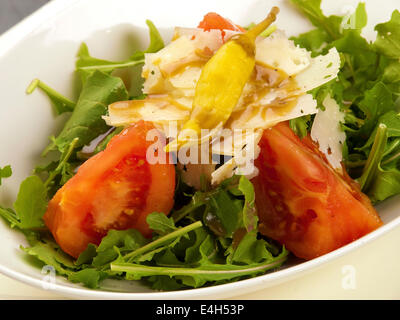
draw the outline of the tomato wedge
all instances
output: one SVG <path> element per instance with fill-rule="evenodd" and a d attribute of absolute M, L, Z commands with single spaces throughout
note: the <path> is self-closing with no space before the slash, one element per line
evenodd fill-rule
<path fill-rule="evenodd" d="M 216 13 L 212 12 L 210 12 L 204 16 L 203 20 L 199 23 L 198 28 L 205 29 L 203 30 L 208 31 L 213 29 L 222 30 L 220 31 L 226 30 L 239 31 L 244 32 L 245 30 L 241 27 L 235 24 L 229 20 Z"/>
<path fill-rule="evenodd" d="M 256 203 L 260 220 L 260 232 L 265 235 L 282 243 L 296 256 L 305 259 L 312 259 L 336 249 L 355 240 L 379 227 L 382 222 L 367 196 L 361 192 L 356 182 L 352 181 L 350 177 L 339 174 L 327 163 L 326 158 L 319 152 L 315 143 L 308 137 L 301 140 L 294 133 L 287 123 L 280 123 L 271 129 L 265 130 L 260 143 L 261 152 L 255 164 L 259 170 L 259 175 L 253 179 L 256 195 Z"/>
<path fill-rule="evenodd" d="M 122 131 L 112 139 L 105 150 L 86 161 L 79 169 L 76 175 L 67 182 L 56 194 L 49 204 L 44 220 L 62 250 L 76 258 L 87 247 L 88 243 L 98 244 L 107 233 L 108 229 L 121 229 L 135 228 L 147 237 L 152 234 L 146 222 L 146 216 L 153 212 L 161 212 L 168 214 L 172 208 L 174 199 L 175 177 L 175 169 L 173 164 L 149 164 L 146 160 L 146 150 L 153 142 L 146 140 L 146 135 L 149 130 L 156 130 L 151 123 L 141 121 Z"/>

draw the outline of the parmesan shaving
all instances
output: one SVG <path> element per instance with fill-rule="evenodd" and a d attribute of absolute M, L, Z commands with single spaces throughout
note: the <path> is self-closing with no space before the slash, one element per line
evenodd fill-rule
<path fill-rule="evenodd" d="M 327 82 L 331 81 L 332 79 L 336 78 L 339 71 L 341 62 L 339 54 L 335 48 L 331 48 L 327 54 L 318 56 L 312 59 L 310 66 L 302 72 L 296 76 L 296 80 L 299 87 L 302 92 L 306 92 L 322 85 Z"/>
<path fill-rule="evenodd" d="M 282 70 L 289 75 L 295 75 L 307 68 L 310 64 L 311 60 L 310 54 L 305 49 L 295 46 L 293 41 L 289 40 L 282 31 L 278 30 L 266 38 L 259 37 L 256 46 L 256 61 L 272 67 Z"/>
<path fill-rule="evenodd" d="M 235 174 L 244 175 L 250 179 L 258 173 L 253 161 L 258 157 L 259 151 L 258 143 L 261 138 L 263 130 L 281 122 L 318 112 L 316 101 L 307 92 L 335 78 L 340 69 L 340 56 L 334 47 L 324 56 L 311 57 L 309 52 L 297 46 L 280 31 L 276 31 L 267 38 L 258 37 L 256 41 L 256 66 L 251 78 L 246 84 L 239 100 L 228 120 L 225 124 L 211 130 L 208 136 L 190 140 L 187 146 L 210 143 L 211 153 L 232 158 L 215 170 L 215 164 L 189 164 L 185 166 L 184 181 L 195 187 L 199 187 L 199 176 L 204 173 L 214 186 Z M 163 131 L 166 137 L 172 138 L 172 145 L 178 135 L 186 134 L 181 127 L 190 117 L 196 86 L 204 65 L 214 53 L 223 43 L 238 32 L 214 30 L 206 31 L 201 29 L 176 27 L 172 42 L 157 53 L 145 53 L 145 64 L 141 73 L 145 79 L 143 92 L 148 95 L 144 100 L 138 100 L 119 102 L 110 105 L 108 115 L 103 117 L 109 126 L 126 126 L 140 120 L 152 121 L 159 130 Z M 317 114 L 311 133 L 314 140 L 318 142 L 322 152 L 326 154 L 333 167 L 339 168 L 341 159 L 341 144 L 344 140 L 344 133 L 339 131 L 339 122 L 343 120 L 338 108 L 331 100 L 327 99 L 323 102 L 326 110 Z"/>
<path fill-rule="evenodd" d="M 342 154 L 343 144 L 346 138 L 345 132 L 341 131 L 340 123 L 344 121 L 344 115 L 340 110 L 339 106 L 334 99 L 333 99 L 328 95 L 322 103 L 326 110 L 320 110 L 315 117 L 311 131 L 311 138 L 318 143 L 320 151 L 325 154 L 328 161 L 334 169 L 341 169 Z"/>
<path fill-rule="evenodd" d="M 318 112 L 317 103 L 310 94 L 306 94 L 299 97 L 295 101 L 295 106 L 283 113 L 280 107 L 260 106 L 251 106 L 246 109 L 233 113 L 231 117 L 230 128 L 233 129 L 265 129 L 273 126 L 278 123 L 305 115 L 314 114 Z"/>

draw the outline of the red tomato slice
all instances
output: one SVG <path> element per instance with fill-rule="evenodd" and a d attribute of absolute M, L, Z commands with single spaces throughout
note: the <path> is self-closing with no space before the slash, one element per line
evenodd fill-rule
<path fill-rule="evenodd" d="M 208 31 L 212 29 L 217 29 L 222 31 L 225 30 L 239 31 L 244 32 L 245 30 L 241 27 L 235 24 L 229 20 L 223 17 L 216 13 L 212 12 L 210 12 L 204 16 L 203 20 L 199 23 L 198 28 L 205 29 L 203 30 Z"/>
<path fill-rule="evenodd" d="M 367 196 L 360 191 L 358 185 L 347 176 L 340 175 L 329 166 L 326 160 L 309 137 L 300 140 L 289 127 L 287 123 L 280 123 L 271 129 L 265 130 L 260 143 L 261 153 L 255 163 L 259 170 L 259 175 L 253 179 L 256 195 L 256 203 L 260 220 L 260 232 L 265 235 L 282 243 L 296 256 L 305 259 L 311 259 L 322 255 L 336 249 L 357 239 L 379 227 L 382 222 Z"/>
<path fill-rule="evenodd" d="M 146 216 L 153 212 L 161 212 L 168 214 L 172 208 L 174 200 L 175 178 L 175 169 L 173 164 L 149 164 L 146 160 L 146 149 L 154 142 L 146 141 L 146 133 L 155 128 L 151 123 L 141 121 L 122 132 L 111 140 L 105 150 L 86 161 L 79 169 L 76 175 L 67 182 L 56 194 L 49 204 L 47 211 L 44 216 L 45 223 L 62 249 L 73 257 L 78 257 L 80 253 L 86 249 L 88 243 L 98 244 L 107 233 L 108 229 L 121 229 L 135 228 L 147 237 L 152 235 L 146 221 Z"/>

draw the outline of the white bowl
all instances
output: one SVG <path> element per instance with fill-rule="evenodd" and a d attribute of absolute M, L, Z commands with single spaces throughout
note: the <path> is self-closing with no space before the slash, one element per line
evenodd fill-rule
<path fill-rule="evenodd" d="M 0 204 L 11 205 L 15 198 L 21 181 L 30 174 L 35 164 L 41 161 L 40 154 L 47 142 L 49 136 L 57 132 L 65 118 L 55 118 L 47 98 L 38 92 L 27 97 L 23 92 L 32 79 L 39 78 L 69 97 L 76 98 L 74 66 L 76 53 L 81 42 L 86 41 L 93 56 L 116 60 L 127 58 L 137 46 L 146 47 L 148 38 L 145 20 L 150 18 L 160 30 L 166 41 L 171 38 L 172 27 L 176 25 L 194 27 L 208 11 L 219 12 L 241 25 L 260 20 L 272 5 L 280 5 L 281 11 L 277 24 L 291 36 L 309 30 L 310 24 L 289 5 L 288 1 L 242 0 L 163 1 L 151 0 L 142 1 L 120 0 L 55 0 L 44 7 L 0 37 L 0 74 L 2 78 L 0 89 L 1 104 L 0 109 L 0 144 L 1 148 L 0 165 L 12 164 L 14 173 L 12 178 L 5 180 L 0 190 Z M 251 279 L 213 287 L 171 292 L 154 292 L 139 282 L 117 281 L 107 281 L 103 283 L 107 290 L 92 290 L 67 282 L 64 278 L 58 277 L 56 283 L 48 288 L 62 295 L 85 298 L 118 299 L 169 299 L 224 298 L 259 290 L 298 277 L 356 249 L 386 233 L 391 229 L 400 227 L 400 199 L 394 196 L 377 207 L 384 223 L 382 227 L 358 240 L 335 251 L 313 260 L 285 267 L 281 270 Z M 40 270 L 27 263 L 26 258 L 19 248 L 20 244 L 27 245 L 23 235 L 11 229 L 0 221 L 0 272 L 12 278 L 37 287 L 43 287 L 43 275 Z M 378 2 L 365 0 L 370 22 L 363 32 L 370 40 L 375 37 L 373 27 L 376 23 L 388 20 L 392 11 L 396 8 L 397 0 L 387 0 L 384 7 Z M 356 6 L 358 1 L 343 0 L 334 2 L 325 0 L 322 7 L 326 12 L 341 14 Z"/>

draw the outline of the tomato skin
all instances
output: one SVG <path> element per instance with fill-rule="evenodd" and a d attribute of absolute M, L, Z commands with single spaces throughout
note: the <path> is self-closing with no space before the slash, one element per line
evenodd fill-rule
<path fill-rule="evenodd" d="M 360 191 L 358 185 L 348 177 L 339 174 L 327 164 L 326 160 L 309 137 L 300 140 L 289 127 L 287 123 L 281 123 L 272 128 L 265 130 L 260 143 L 261 152 L 255 164 L 259 170 L 259 175 L 252 180 L 255 188 L 257 208 L 260 220 L 260 232 L 265 235 L 282 243 L 296 256 L 305 259 L 312 259 L 336 249 L 357 239 L 379 227 L 382 222 L 367 196 Z"/>
<path fill-rule="evenodd" d="M 140 121 L 115 136 L 109 143 L 106 149 L 86 161 L 79 169 L 75 176 L 70 179 L 56 194 L 50 202 L 44 217 L 45 223 L 52 233 L 56 241 L 65 252 L 76 258 L 84 251 L 89 243 L 99 244 L 109 229 L 122 229 L 135 228 L 147 237 L 151 236 L 151 231 L 146 222 L 146 216 L 154 211 L 168 214 L 172 208 L 174 200 L 175 178 L 175 169 L 173 164 L 149 164 L 146 160 L 147 148 L 153 143 L 146 140 L 146 135 L 149 130 L 155 129 L 151 123 Z"/>
<path fill-rule="evenodd" d="M 212 29 L 217 29 L 222 31 L 224 30 L 228 30 L 244 32 L 245 30 L 241 27 L 235 24 L 229 20 L 216 13 L 212 12 L 210 12 L 204 16 L 203 20 L 199 23 L 198 28 L 205 29 L 203 30 L 208 31 Z"/>

